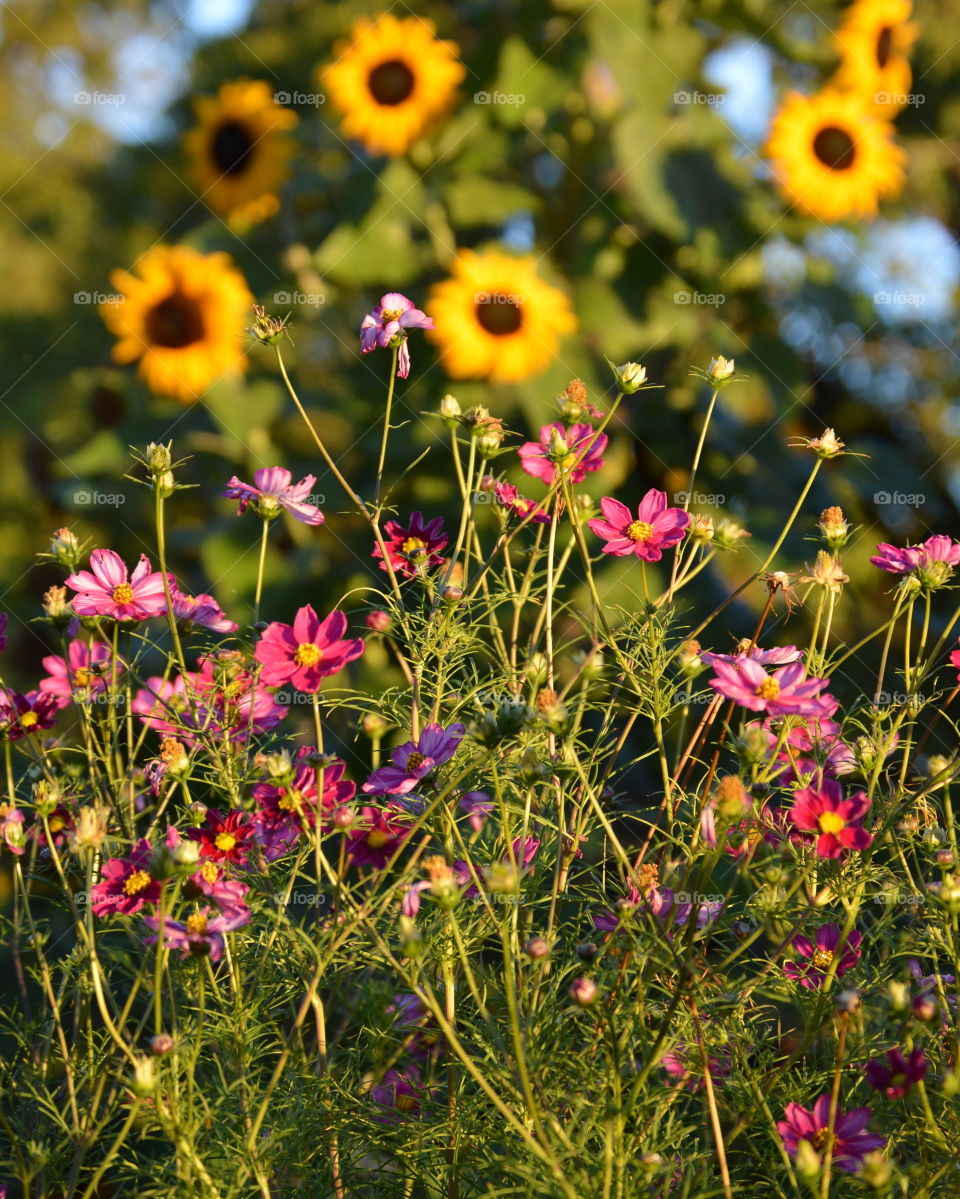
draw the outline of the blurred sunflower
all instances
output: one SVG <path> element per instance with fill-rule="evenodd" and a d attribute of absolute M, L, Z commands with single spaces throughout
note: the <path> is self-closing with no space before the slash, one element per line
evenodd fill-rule
<path fill-rule="evenodd" d="M 401 155 L 451 106 L 457 87 L 467 73 L 457 57 L 460 49 L 455 42 L 436 39 L 434 23 L 418 17 L 398 19 L 386 13 L 373 21 L 359 19 L 353 24 L 350 39 L 335 44 L 336 61 L 321 70 L 320 79 L 334 105 L 344 114 L 343 128 L 346 135 L 358 139 L 371 154 Z"/>
<path fill-rule="evenodd" d="M 195 402 L 209 386 L 222 377 L 245 370 L 242 337 L 244 321 L 254 301 L 242 276 L 225 252 L 204 255 L 188 246 L 155 246 L 139 259 L 135 274 L 119 269 L 111 274 L 111 281 L 120 296 L 103 304 L 100 311 L 109 330 L 118 338 L 112 357 L 121 364 L 139 360 L 139 373 L 152 392 L 188 403 Z"/>
<path fill-rule="evenodd" d="M 436 327 L 428 335 L 442 347 L 444 368 L 454 378 L 488 378 L 494 381 L 515 381 L 525 379 L 543 369 L 555 355 L 561 336 L 575 331 L 577 321 L 565 294 L 536 277 L 534 257 L 515 257 L 493 250 L 478 252 L 463 249 L 454 260 L 451 278 L 433 286 L 428 306 Z"/>
<path fill-rule="evenodd" d="M 918 33 L 918 27 L 908 21 L 912 11 L 912 0 L 857 0 L 848 9 L 836 34 L 836 42 L 841 58 L 841 63 L 835 79 L 837 86 L 859 92 L 876 110 L 891 113 L 905 105 L 912 77 L 908 56 Z"/>
<path fill-rule="evenodd" d="M 194 106 L 199 124 L 185 136 L 184 147 L 192 162 L 194 176 L 202 190 L 203 198 L 216 211 L 227 215 L 232 224 L 245 227 L 274 215 L 279 206 L 277 193 L 287 174 L 287 164 L 292 148 L 287 132 L 298 123 L 297 114 L 276 104 L 271 88 L 266 82 L 241 79 L 223 84 L 216 97 L 198 97 Z"/>
<path fill-rule="evenodd" d="M 788 92 L 774 120 L 765 150 L 787 200 L 802 211 L 828 222 L 849 217 L 871 217 L 876 215 L 879 198 L 895 196 L 903 187 L 905 153 L 894 141 L 891 123 L 875 117 L 868 98 L 830 88 L 811 96 Z"/>

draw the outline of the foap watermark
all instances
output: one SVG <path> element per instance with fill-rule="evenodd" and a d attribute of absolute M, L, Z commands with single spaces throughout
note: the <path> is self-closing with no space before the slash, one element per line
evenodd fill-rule
<path fill-rule="evenodd" d="M 321 293 L 305 293 L 298 291 L 290 292 L 282 291 L 273 294 L 273 302 L 278 305 L 307 306 L 318 307 L 324 305 L 327 297 Z"/>
<path fill-rule="evenodd" d="M 874 94 L 873 99 L 874 105 L 878 107 L 885 106 L 893 106 L 897 108 L 906 107 L 919 107 L 925 104 L 926 98 L 924 93 L 888 92 L 882 91 Z"/>
<path fill-rule="evenodd" d="M 487 491 L 477 491 L 472 494 L 472 501 L 474 505 L 489 505 L 492 503 L 493 499 L 492 493 Z"/>
<path fill-rule="evenodd" d="M 908 693 L 900 691 L 881 691 L 875 695 L 874 705 L 880 707 L 909 705 L 918 709 L 927 703 L 927 697 L 920 693 Z"/>
<path fill-rule="evenodd" d="M 273 94 L 274 101 L 277 105 L 308 107 L 318 108 L 326 103 L 326 96 L 322 93 L 306 93 L 298 91 L 291 92 L 279 91 Z"/>
<path fill-rule="evenodd" d="M 716 697 L 716 693 L 711 691 L 692 692 L 685 690 L 676 692 L 674 698 L 674 702 L 685 705 L 696 704 L 705 704 L 710 702 Z"/>
<path fill-rule="evenodd" d="M 75 93 L 73 99 L 75 104 L 87 106 L 101 105 L 106 106 L 121 106 L 127 101 L 124 93 L 111 93 L 95 91 L 80 91 Z"/>
<path fill-rule="evenodd" d="M 711 493 L 680 491 L 673 494 L 673 503 L 681 505 L 704 505 L 717 507 L 725 505 L 726 500 L 725 494 L 720 493 Z"/>
<path fill-rule="evenodd" d="M 925 293 L 896 291 L 888 291 L 884 290 L 873 293 L 873 303 L 878 306 L 889 305 L 919 307 L 926 302 Z"/>
<path fill-rule="evenodd" d="M 474 94 L 474 103 L 486 105 L 501 105 L 511 107 L 520 107 L 526 104 L 526 98 L 525 94 L 506 93 L 498 91 L 489 92 L 481 91 Z"/>
<path fill-rule="evenodd" d="M 926 501 L 925 493 L 913 493 L 880 491 L 873 494 L 873 500 L 876 505 L 891 505 L 918 508 L 924 505 Z"/>
<path fill-rule="evenodd" d="M 725 102 L 726 97 L 721 94 L 701 92 L 695 89 L 690 90 L 679 90 L 673 94 L 674 104 L 688 106 L 697 106 L 718 107 Z"/>
<path fill-rule="evenodd" d="M 711 894 L 696 892 L 674 891 L 673 896 L 674 902 L 679 905 L 690 903 L 696 906 L 707 904 L 723 903 L 725 900 L 725 896 L 719 893 Z"/>
<path fill-rule="evenodd" d="M 73 300 L 74 304 L 81 305 L 98 305 L 107 303 L 114 304 L 119 304 L 124 302 L 125 298 L 122 294 L 106 293 L 95 291 L 93 292 L 81 291 L 74 293 Z"/>
<path fill-rule="evenodd" d="M 78 490 L 73 495 L 73 503 L 78 506 L 98 506 L 119 507 L 124 505 L 127 497 L 122 493 L 117 492 L 109 493 L 90 490 Z"/>
<path fill-rule="evenodd" d="M 289 895 L 277 895 L 272 898 L 277 907 L 287 907 L 322 908 L 327 906 L 331 901 L 331 896 L 324 893 L 295 892 Z"/>
<path fill-rule="evenodd" d="M 925 895 L 896 889 L 891 889 L 884 891 L 876 892 L 869 897 L 871 902 L 880 905 L 887 906 L 920 907 L 925 905 L 927 897 Z"/>
<path fill-rule="evenodd" d="M 516 293 L 479 291 L 481 292 L 474 293 L 473 300 L 474 305 L 503 305 L 513 307 L 522 306 L 525 302 L 525 295 Z"/>
<path fill-rule="evenodd" d="M 673 302 L 678 305 L 707 306 L 718 308 L 725 303 L 726 298 L 724 294 L 716 293 L 706 293 L 683 291 L 676 291 L 673 296 Z"/>

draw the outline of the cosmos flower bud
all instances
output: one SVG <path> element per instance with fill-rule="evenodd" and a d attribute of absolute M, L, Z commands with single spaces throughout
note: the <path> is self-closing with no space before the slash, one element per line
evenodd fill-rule
<path fill-rule="evenodd" d="M 439 406 L 439 412 L 441 417 L 452 427 L 454 427 L 462 413 L 459 401 L 452 394 L 447 394 L 442 397 Z"/>
<path fill-rule="evenodd" d="M 892 1176 L 892 1168 L 881 1151 L 873 1151 L 865 1156 L 858 1177 L 872 1189 L 879 1192 L 887 1192 Z"/>
<path fill-rule="evenodd" d="M 423 937 L 413 918 L 405 916 L 400 916 L 398 924 L 398 931 L 402 953 L 407 958 L 411 959 L 420 957 L 424 951 Z"/>
<path fill-rule="evenodd" d="M 732 551 L 737 551 L 740 547 L 743 540 L 750 536 L 749 532 L 738 522 L 728 517 L 721 520 L 716 526 L 714 534 L 714 544 L 720 549 Z"/>
<path fill-rule="evenodd" d="M 58 563 L 71 569 L 75 569 L 80 560 L 81 554 L 80 544 L 75 534 L 67 528 L 61 528 L 54 533 L 51 539 L 49 551 L 50 556 Z"/>
<path fill-rule="evenodd" d="M 200 858 L 200 847 L 198 843 L 192 840 L 182 840 L 174 852 L 174 861 L 178 870 L 185 873 L 190 873 L 197 868 Z"/>
<path fill-rule="evenodd" d="M 597 984 L 587 977 L 579 977 L 573 981 L 569 989 L 569 995 L 572 1002 L 579 1006 L 584 1007 L 590 1006 L 596 1001 L 598 994 Z"/>
<path fill-rule="evenodd" d="M 348 806 L 344 805 L 335 809 L 332 818 L 334 827 L 342 831 L 351 827 L 356 822 L 356 812 Z"/>
<path fill-rule="evenodd" d="M 692 514 L 687 529 L 687 537 L 702 545 L 708 545 L 712 543 L 715 537 L 715 525 L 712 517 L 706 514 Z"/>
<path fill-rule="evenodd" d="M 722 384 L 733 378 L 735 371 L 735 361 L 720 355 L 711 360 L 707 370 L 707 376 L 714 385 Z"/>
<path fill-rule="evenodd" d="M 388 722 L 382 717 L 375 713 L 366 713 L 361 720 L 361 728 L 366 735 L 372 738 L 381 737 L 385 731 L 389 728 Z"/>
<path fill-rule="evenodd" d="M 145 1056 L 138 1056 L 134 1062 L 133 1070 L 132 1089 L 137 1097 L 144 1098 L 150 1096 L 156 1088 L 156 1079 L 153 1059 Z"/>
<path fill-rule="evenodd" d="M 798 1144 L 795 1156 L 795 1165 L 797 1173 L 805 1179 L 815 1179 L 819 1177 L 821 1169 L 821 1159 L 809 1140 L 801 1139 Z"/>
<path fill-rule="evenodd" d="M 560 463 L 569 457 L 571 451 L 567 442 L 563 436 L 557 428 L 552 428 L 547 449 L 548 456 L 552 462 Z"/>
<path fill-rule="evenodd" d="M 620 391 L 626 394 L 633 394 L 646 384 L 647 378 L 646 368 L 637 363 L 630 361 L 613 368 L 616 383 Z"/>
<path fill-rule="evenodd" d="M 702 672 L 705 666 L 700 656 L 702 647 L 700 642 L 694 638 L 683 643 L 678 652 L 677 659 L 680 669 L 686 677 L 692 677 Z"/>
<path fill-rule="evenodd" d="M 831 506 L 821 512 L 818 526 L 822 536 L 829 549 L 838 550 L 846 544 L 849 538 L 850 526 L 840 506 Z"/>
<path fill-rule="evenodd" d="M 57 628 L 64 628 L 74 617 L 68 600 L 66 588 L 61 586 L 52 586 L 44 593 L 42 606 L 45 614 L 53 626 Z"/>
<path fill-rule="evenodd" d="M 150 1048 L 152 1053 L 156 1056 L 162 1056 L 170 1052 L 174 1046 L 174 1040 L 172 1036 L 168 1034 L 158 1034 L 153 1037 L 150 1042 Z"/>
<path fill-rule="evenodd" d="M 82 806 L 78 811 L 74 826 L 68 837 L 71 850 L 75 853 L 87 848 L 99 848 L 103 843 L 108 832 L 107 813 L 105 809 L 97 806 Z"/>
<path fill-rule="evenodd" d="M 599 951 L 597 944 L 593 942 L 580 942 L 576 948 L 577 957 L 582 961 L 588 964 L 593 962 Z"/>
<path fill-rule="evenodd" d="M 254 305 L 254 323 L 245 330 L 249 338 L 263 345 L 275 345 L 286 335 L 289 325 L 287 318 L 281 319 L 268 315 L 263 307 L 259 305 Z"/>
<path fill-rule="evenodd" d="M 389 613 L 383 610 L 376 610 L 367 614 L 366 619 L 367 627 L 373 631 L 381 633 L 386 633 L 391 627 L 392 623 L 392 619 Z"/>
<path fill-rule="evenodd" d="M 546 958 L 550 953 L 550 945 L 541 937 L 530 937 L 524 948 L 524 952 L 533 960 L 540 960 Z"/>
<path fill-rule="evenodd" d="M 441 596 L 445 603 L 452 604 L 458 603 L 463 599 L 464 593 L 462 588 L 458 586 L 448 586 L 443 589 Z"/>
<path fill-rule="evenodd" d="M 155 475 L 162 475 L 171 470 L 172 464 L 171 442 L 166 445 L 151 442 L 147 445 L 144 455 L 143 460 L 148 469 Z"/>

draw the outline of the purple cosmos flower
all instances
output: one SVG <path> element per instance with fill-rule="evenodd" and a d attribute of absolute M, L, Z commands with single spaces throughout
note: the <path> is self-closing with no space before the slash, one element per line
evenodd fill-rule
<path fill-rule="evenodd" d="M 801 662 L 792 662 L 769 675 L 757 661 L 741 656 L 734 663 L 716 660 L 712 664 L 716 676 L 708 682 L 718 693 L 753 711 L 765 711 L 774 716 L 791 715 L 817 716 L 827 714 L 829 697 L 820 696 L 830 679 L 805 677 L 805 668 Z"/>
<path fill-rule="evenodd" d="M 565 430 L 561 423 L 555 422 L 541 428 L 538 442 L 528 441 L 518 451 L 523 469 L 529 475 L 539 478 L 550 487 L 558 480 L 558 466 L 573 484 L 581 482 L 587 474 L 600 469 L 608 439 L 606 434 L 597 434 L 589 423 L 575 423 Z"/>
<path fill-rule="evenodd" d="M 814 942 L 801 935 L 794 937 L 793 946 L 802 961 L 787 961 L 784 965 L 784 972 L 787 977 L 798 982 L 806 989 L 815 990 L 821 989 L 831 966 L 837 959 L 835 977 L 840 978 L 858 963 L 861 955 L 860 946 L 863 935 L 858 931 L 852 931 L 841 947 L 841 929 L 834 923 L 828 923 L 817 929 Z"/>
<path fill-rule="evenodd" d="M 0 653 L 7 647 L 7 629 L 9 617 L 7 613 L 2 613 L 0 616 Z"/>
<path fill-rule="evenodd" d="M 405 743 L 392 751 L 391 763 L 374 771 L 362 788 L 367 794 L 405 794 L 411 791 L 438 767 L 452 758 L 465 734 L 465 726 L 457 722 L 445 730 L 439 724 L 431 723 L 424 728 L 418 740 Z"/>
<path fill-rule="evenodd" d="M 922 582 L 935 587 L 947 582 L 956 566 L 960 563 L 960 543 L 953 541 L 945 535 L 935 534 L 918 546 L 900 548 L 881 542 L 877 547 L 877 554 L 870 558 L 870 563 L 891 574 L 901 575 L 916 571 Z"/>
<path fill-rule="evenodd" d="M 833 1165 L 844 1172 L 855 1173 L 862 1165 L 867 1153 L 885 1146 L 885 1137 L 865 1131 L 872 1112 L 871 1108 L 856 1108 L 846 1113 L 836 1112 L 830 1156 Z M 776 1124 L 784 1146 L 791 1158 L 795 1158 L 801 1141 L 807 1141 L 822 1160 L 828 1144 L 831 1095 L 825 1094 L 817 1099 L 812 1110 L 805 1109 L 796 1103 L 789 1103 L 784 1110 L 785 1119 Z"/>
<path fill-rule="evenodd" d="M 411 1064 L 404 1071 L 393 1068 L 386 1071 L 381 1080 L 370 1088 L 370 1096 L 378 1111 L 372 1116 L 378 1123 L 397 1123 L 406 1117 L 416 1116 L 420 1113 L 422 1101 L 429 1096 L 429 1090 L 424 1083 L 416 1066 Z"/>
<path fill-rule="evenodd" d="M 642 499 L 635 519 L 629 508 L 618 500 L 608 497 L 601 499 L 600 504 L 603 518 L 595 518 L 588 521 L 589 528 L 605 541 L 602 552 L 619 556 L 634 555 L 645 561 L 653 562 L 661 559 L 663 550 L 671 548 L 680 542 L 690 521 L 689 515 L 681 509 L 668 507 L 666 493 L 651 488 Z"/>
<path fill-rule="evenodd" d="M 865 1065 L 865 1074 L 869 1085 L 874 1089 L 882 1092 L 889 1098 L 902 1098 L 914 1084 L 924 1079 L 928 1068 L 928 1063 L 922 1050 L 915 1047 L 906 1058 L 898 1046 L 886 1052 L 886 1060 L 874 1059 Z"/>
<path fill-rule="evenodd" d="M 381 297 L 380 305 L 363 317 L 360 332 L 361 352 L 367 354 L 376 348 L 399 347 L 398 366 L 398 376 L 405 379 L 409 374 L 411 362 L 407 342 L 407 330 L 413 328 L 434 329 L 434 321 L 415 306 L 411 300 L 399 293 L 388 293 Z"/>
<path fill-rule="evenodd" d="M 49 676 L 40 681 L 39 690 L 56 698 L 58 705 L 64 707 L 74 700 L 83 702 L 105 690 L 112 673 L 111 659 L 112 655 L 111 647 L 100 641 L 88 642 L 75 637 L 68 645 L 66 659 L 58 655 L 45 656 L 41 661 Z M 121 673 L 124 665 L 118 661 L 117 676 Z"/>
<path fill-rule="evenodd" d="M 464 793 L 457 806 L 466 814 L 469 823 L 474 832 L 479 832 L 483 827 L 487 817 L 495 807 L 489 793 L 478 791 Z"/>
<path fill-rule="evenodd" d="M 237 514 L 242 515 L 251 502 L 259 515 L 266 519 L 272 519 L 285 509 L 299 522 L 309 525 L 321 525 L 325 519 L 321 510 L 307 500 L 313 493 L 316 480 L 315 475 L 308 475 L 293 485 L 291 472 L 279 466 L 258 469 L 255 473 L 253 486 L 243 482 L 235 476 L 231 477 L 222 495 L 239 501 Z"/>
<path fill-rule="evenodd" d="M 833 779 L 823 778 L 818 786 L 810 786 L 793 792 L 793 803 L 787 816 L 799 831 L 815 834 L 816 853 L 821 857 L 834 859 L 844 857 L 849 850 L 864 850 L 872 843 L 873 836 L 861 826 L 872 802 L 865 792 L 859 791 L 844 800 L 842 786 Z"/>
<path fill-rule="evenodd" d="M 99 917 L 115 912 L 128 915 L 138 912 L 147 904 L 156 904 L 160 899 L 161 885 L 151 872 L 153 851 L 149 841 L 144 838 L 135 844 L 126 858 L 106 860 L 101 869 L 102 880 L 91 888 L 90 896 L 93 913 Z"/>
<path fill-rule="evenodd" d="M 190 596 L 183 593 L 178 589 L 171 589 L 171 596 L 173 614 L 177 619 L 194 626 L 202 627 L 214 632 L 233 633 L 238 630 L 238 624 L 228 618 L 213 596 L 203 592 L 196 596 Z"/>
<path fill-rule="evenodd" d="M 212 962 L 220 960 L 225 950 L 225 934 L 250 922 L 250 911 L 246 906 L 212 916 L 208 905 L 182 922 L 166 918 L 163 926 L 164 946 L 173 949 L 180 949 L 183 955 L 209 956 Z M 144 921 L 153 931 L 158 931 L 160 922 L 158 916 L 145 916 Z M 149 937 L 146 944 L 155 944 L 158 937 Z"/>

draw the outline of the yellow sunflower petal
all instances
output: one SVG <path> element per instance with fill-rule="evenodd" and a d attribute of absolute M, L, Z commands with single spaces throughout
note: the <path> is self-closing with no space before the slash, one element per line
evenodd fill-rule
<path fill-rule="evenodd" d="M 835 86 L 856 92 L 865 98 L 875 110 L 891 115 L 908 102 L 912 77 L 908 59 L 918 32 L 918 27 L 909 21 L 912 10 L 911 0 L 856 0 L 847 10 L 835 38 L 841 63 L 834 80 Z"/>

